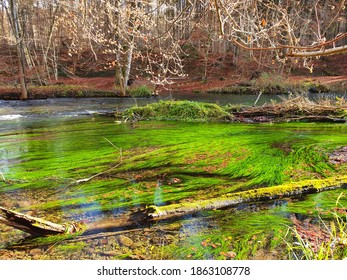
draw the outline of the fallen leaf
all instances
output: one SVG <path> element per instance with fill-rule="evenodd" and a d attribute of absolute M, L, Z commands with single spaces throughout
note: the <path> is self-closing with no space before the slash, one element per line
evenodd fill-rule
<path fill-rule="evenodd" d="M 226 253 L 224 252 L 222 252 L 219 254 L 228 258 L 233 259 L 236 257 L 236 253 L 232 251 L 230 251 Z"/>

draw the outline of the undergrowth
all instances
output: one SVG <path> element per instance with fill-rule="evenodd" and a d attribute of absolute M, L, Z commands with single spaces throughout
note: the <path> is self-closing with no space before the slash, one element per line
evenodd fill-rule
<path fill-rule="evenodd" d="M 128 94 L 133 97 L 139 98 L 150 97 L 153 95 L 153 90 L 148 87 L 144 85 L 142 86 L 137 87 L 129 89 L 128 90 Z"/>

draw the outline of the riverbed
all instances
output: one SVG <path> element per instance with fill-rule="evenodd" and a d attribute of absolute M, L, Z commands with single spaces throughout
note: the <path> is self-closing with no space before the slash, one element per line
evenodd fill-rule
<path fill-rule="evenodd" d="M 154 99 L 81 99 L 39 100 L 25 102 L 13 101 L 0 101 L 0 205 L 11 209 L 59 223 L 74 222 L 96 225 L 116 220 L 151 205 L 162 205 L 208 199 L 232 192 L 282 184 L 286 182 L 331 177 L 346 173 L 345 165 L 332 165 L 328 160 L 328 154 L 347 144 L 347 124 L 320 124 L 314 123 L 268 124 L 193 123 L 147 121 L 135 123 L 122 123 L 99 114 L 157 101 Z M 291 257 L 284 242 L 294 219 L 316 221 L 328 217 L 344 188 L 297 198 L 280 199 L 267 203 L 242 204 L 236 207 L 222 210 L 206 211 L 156 223 L 139 221 L 131 227 L 116 226 L 93 237 L 64 240 L 31 239 L 24 233 L 0 224 L 0 259 L 286 259 Z M 347 199 L 343 195 L 339 201 L 340 208 L 347 207 Z M 76 182 L 90 177 L 94 177 L 81 185 Z"/>

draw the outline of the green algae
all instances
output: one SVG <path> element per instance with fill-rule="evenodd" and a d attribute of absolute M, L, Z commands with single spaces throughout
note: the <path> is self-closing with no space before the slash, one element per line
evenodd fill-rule
<path fill-rule="evenodd" d="M 195 123 L 147 121 L 131 125 L 117 124 L 111 118 L 93 118 L 47 120 L 40 123 L 25 122 L 20 126 L 13 125 L 12 130 L 0 130 L 0 171 L 6 180 L 1 182 L 0 196 L 2 201 L 17 209 L 40 211 L 43 217 L 52 213 L 59 216 L 59 220 L 99 219 L 104 215 L 120 215 L 134 208 L 150 205 L 165 207 L 172 204 L 191 203 L 225 196 L 229 193 L 260 191 L 278 185 L 287 185 L 292 181 L 313 180 L 340 177 L 346 174 L 346 165 L 334 165 L 329 162 L 328 154 L 347 144 L 347 126 L 339 124 L 265 124 L 259 125 L 212 123 Z M 166 247 L 172 258 L 206 258 L 221 259 L 228 258 L 228 251 L 236 252 L 236 259 L 256 257 L 259 251 L 276 249 L 282 239 L 280 234 L 288 223 L 287 213 L 294 213 L 313 216 L 334 207 L 333 199 L 328 196 L 336 191 L 330 191 L 317 194 L 279 206 L 282 214 L 267 213 L 267 219 L 259 220 L 262 212 L 243 215 L 241 220 L 231 219 L 230 215 L 223 216 L 224 211 L 209 211 L 205 214 L 221 220 L 215 228 L 204 228 L 200 231 L 187 233 L 183 241 Z M 190 250 L 205 240 L 217 245 L 218 250 L 211 245 L 199 247 L 201 254 Z M 83 183 L 76 184 L 77 180 L 90 177 L 98 173 L 103 174 Z M 17 201 L 7 200 L 6 194 L 11 194 Z M 270 225 L 276 225 L 274 230 L 269 230 Z M 183 247 L 175 253 L 176 246 Z"/>
<path fill-rule="evenodd" d="M 256 259 L 287 258 L 283 252 L 283 246 L 282 239 L 290 223 L 279 207 L 275 208 L 270 208 L 255 211 L 251 208 L 246 208 L 241 211 L 237 211 L 234 209 L 219 211 L 210 211 L 201 213 L 201 215 L 195 219 L 188 219 L 183 222 L 180 232 L 180 240 L 165 247 L 166 257 L 178 259 L 215 259 L 219 260 L 232 259 Z M 264 251 L 263 255 L 259 254 Z"/>
<path fill-rule="evenodd" d="M 17 131 L 11 135 L 6 134 L 7 141 L 16 141 L 14 145 L 1 145 L 1 156 L 9 162 L 16 159 L 16 164 L 6 164 L 8 171 L 0 171 L 10 180 L 19 180 L 23 182 L 3 186 L 2 190 L 27 189 L 41 188 L 62 191 L 64 195 L 37 205 L 46 209 L 62 207 L 78 208 L 78 205 L 89 205 L 91 211 L 98 207 L 105 210 L 117 207 L 133 207 L 140 204 L 145 205 L 158 201 L 158 187 L 162 190 L 161 204 L 173 203 L 193 198 L 197 200 L 221 195 L 226 193 L 277 185 L 292 181 L 332 177 L 342 174 L 347 168 L 330 164 L 327 158 L 328 153 L 347 142 L 346 129 L 343 125 L 320 125 L 298 124 L 256 125 L 210 123 L 206 124 L 167 122 L 147 122 L 136 124 L 135 128 L 124 125 L 118 125 L 104 119 L 97 121 L 88 119 L 78 122 L 65 121 L 56 126 L 30 127 L 33 137 L 19 137 L 25 131 Z M 108 169 L 113 166 L 117 166 L 113 170 L 80 186 L 73 186 L 74 180 L 88 177 Z M 166 182 L 169 177 L 181 179 L 180 184 L 170 184 Z M 110 145 L 105 138 L 115 146 Z"/>

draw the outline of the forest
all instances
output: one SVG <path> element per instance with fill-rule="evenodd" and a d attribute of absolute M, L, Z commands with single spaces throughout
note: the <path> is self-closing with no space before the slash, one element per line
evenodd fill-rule
<path fill-rule="evenodd" d="M 347 0 L 235 0 L 0 0 L 0 260 L 82 259 L 173 260 L 255 260 L 338 260 L 347 258 L 347 176 Z"/>
<path fill-rule="evenodd" d="M 75 0 L 67 1 L 1 0 L 0 5 L 0 37 L 1 43 L 0 64 L 1 92 L 12 93 L 14 84 L 20 92 L 20 99 L 26 99 L 30 91 L 35 92 L 33 85 L 41 86 L 55 84 L 62 77 L 113 77 L 103 83 L 112 83 L 107 88 L 121 95 L 126 95 L 128 86 L 136 81 L 149 84 L 152 91 L 162 88 L 184 78 L 197 79 L 208 82 L 208 77 L 219 75 L 219 79 L 227 79 L 230 85 L 233 80 L 258 76 L 260 72 L 267 72 L 279 75 L 297 74 L 306 75 L 316 72 L 324 76 L 340 76 L 347 65 L 340 65 L 344 69 L 332 69 L 328 62 L 322 62 L 326 56 L 343 54 L 347 50 L 345 1 L 223 1 L 219 0 L 145 1 L 79 1 Z M 345 59 L 344 55 L 331 63 L 337 68 L 337 63 Z M 226 76 L 230 72 L 234 73 L 238 77 Z M 211 84 L 209 88 L 216 87 Z"/>

